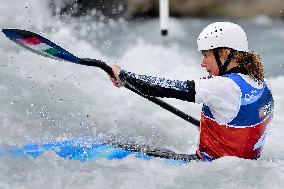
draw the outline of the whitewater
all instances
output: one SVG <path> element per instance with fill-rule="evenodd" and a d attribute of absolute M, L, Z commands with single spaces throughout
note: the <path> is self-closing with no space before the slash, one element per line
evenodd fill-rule
<path fill-rule="evenodd" d="M 235 19 L 208 19 L 186 18 L 180 19 L 170 18 L 169 36 L 165 37 L 160 36 L 158 19 L 128 21 L 124 19 L 97 21 L 89 15 L 79 18 L 64 17 L 52 14 L 49 1 L 25 0 L 0 0 L 0 28 L 15 28 L 28 30 L 40 34 L 80 57 L 101 59 L 109 64 L 117 64 L 129 71 L 180 80 L 195 79 L 208 75 L 200 66 L 202 56 L 197 52 L 196 39 L 202 28 L 214 21 L 231 21 L 240 24 L 247 32 L 250 49 L 259 52 L 263 59 L 268 79 L 271 85 L 275 101 L 274 117 L 264 147 L 261 158 L 257 161 L 228 157 L 221 158 L 210 163 L 192 162 L 181 165 L 168 164 L 157 159 L 147 161 L 130 156 L 121 160 L 90 160 L 85 162 L 64 159 L 49 151 L 36 158 L 30 157 L 14 157 L 8 154 L 0 154 L 0 188 L 50 188 L 106 188 L 136 189 L 179 188 L 284 188 L 284 145 L 282 140 L 284 136 L 284 84 L 284 46 L 284 22 L 270 19 L 264 16 L 246 20 Z M 36 142 L 67 140 L 76 137 L 86 137 L 93 138 L 114 137 L 131 140 L 143 144 L 167 148 L 180 153 L 194 154 L 197 145 L 199 132 L 196 127 L 130 91 L 113 87 L 107 75 L 100 69 L 49 59 L 32 53 L 14 44 L 0 32 L 0 151 L 6 147 L 18 148 L 31 141 Z M 198 119 L 202 105 L 187 103 L 172 99 L 162 99 Z"/>

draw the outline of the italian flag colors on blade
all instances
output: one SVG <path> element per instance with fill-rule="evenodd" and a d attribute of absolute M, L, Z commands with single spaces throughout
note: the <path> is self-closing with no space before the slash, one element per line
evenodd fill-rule
<path fill-rule="evenodd" d="M 54 55 L 60 52 L 57 49 L 53 48 L 45 43 L 44 43 L 36 37 L 32 36 L 34 37 L 25 38 L 17 40 L 19 41 L 17 42 L 24 44 L 28 47 L 35 50 L 44 52 L 48 54 L 49 55 Z"/>

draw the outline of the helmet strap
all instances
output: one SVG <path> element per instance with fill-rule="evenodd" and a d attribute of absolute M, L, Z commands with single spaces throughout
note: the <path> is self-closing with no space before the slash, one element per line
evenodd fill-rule
<path fill-rule="evenodd" d="M 223 65 L 221 62 L 221 60 L 217 49 L 213 49 L 213 53 L 215 57 L 219 70 L 219 74 L 220 76 L 224 75 L 226 71 L 228 66 L 232 59 L 236 51 L 237 50 L 231 49 L 230 48 L 230 52 L 228 56 L 227 57 L 226 61 L 225 61 Z"/>

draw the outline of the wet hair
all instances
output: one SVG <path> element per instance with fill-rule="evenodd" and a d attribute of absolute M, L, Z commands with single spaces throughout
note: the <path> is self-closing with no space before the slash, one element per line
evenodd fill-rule
<path fill-rule="evenodd" d="M 240 67 L 244 68 L 247 72 L 247 73 L 251 78 L 255 80 L 260 84 L 264 82 L 265 74 L 264 69 L 260 55 L 253 51 L 252 52 L 236 51 L 233 57 L 233 61 L 234 60 L 238 63 Z M 219 48 L 217 49 L 220 56 L 227 48 Z"/>

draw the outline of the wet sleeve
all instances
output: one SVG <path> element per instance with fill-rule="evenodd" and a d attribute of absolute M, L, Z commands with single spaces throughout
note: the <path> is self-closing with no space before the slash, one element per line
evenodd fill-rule
<path fill-rule="evenodd" d="M 150 96 L 159 97 L 174 98 L 182 100 L 191 102 L 195 102 L 195 85 L 194 81 L 185 81 L 173 80 L 162 78 L 155 77 L 144 75 L 140 75 L 122 70 L 119 75 L 121 80 L 130 87 L 136 90 L 145 95 Z"/>

